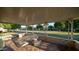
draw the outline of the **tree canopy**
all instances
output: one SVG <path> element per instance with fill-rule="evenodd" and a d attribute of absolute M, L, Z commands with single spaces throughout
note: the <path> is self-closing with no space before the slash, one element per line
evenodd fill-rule
<path fill-rule="evenodd" d="M 52 31 L 54 27 L 51 25 L 49 27 L 48 25 L 48 30 Z"/>
<path fill-rule="evenodd" d="M 64 21 L 66 22 L 55 22 L 53 27 L 53 25 L 48 25 L 48 30 L 51 30 L 51 32 L 54 28 L 54 30 L 58 30 L 62 31 L 60 30 L 67 31 L 68 29 L 68 21 Z M 8 24 L 0 23 L 0 27 L 8 29 L 14 29 L 21 28 L 21 25 L 19 24 Z M 74 22 L 73 27 L 75 31 L 79 31 L 79 20 L 74 20 Z M 41 24 L 37 24 L 35 28 L 33 29 L 40 30 L 44 30 L 44 26 Z M 30 26 L 27 26 L 28 31 L 29 30 L 32 30 L 33 27 L 29 25 Z"/>
<path fill-rule="evenodd" d="M 8 24 L 0 23 L 0 27 L 8 29 L 16 29 L 21 27 L 21 25 L 17 24 Z"/>
<path fill-rule="evenodd" d="M 43 26 L 41 24 L 37 24 L 36 29 L 39 30 L 43 30 Z"/>
<path fill-rule="evenodd" d="M 27 30 L 32 30 L 32 26 L 28 25 L 30 26 L 27 26 Z"/>
<path fill-rule="evenodd" d="M 54 26 L 56 29 L 61 30 L 65 28 L 65 23 L 63 22 L 55 22 Z"/>

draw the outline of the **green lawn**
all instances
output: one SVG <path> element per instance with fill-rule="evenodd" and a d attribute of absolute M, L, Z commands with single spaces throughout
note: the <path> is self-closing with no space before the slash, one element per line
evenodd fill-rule
<path fill-rule="evenodd" d="M 60 34 L 48 34 L 48 36 L 59 38 L 66 39 L 68 38 L 68 35 L 64 34 L 66 35 Z M 79 40 L 79 35 L 74 35 L 74 39 L 77 40 Z"/>
<path fill-rule="evenodd" d="M 43 33 L 47 33 L 49 37 L 56 38 L 67 39 L 68 37 L 68 32 L 64 32 L 54 31 L 28 31 L 30 32 Z M 79 41 L 79 33 L 74 33 L 74 39 Z"/>
<path fill-rule="evenodd" d="M 68 32 L 64 32 L 52 31 L 47 31 L 48 35 L 49 36 L 58 38 L 67 39 L 68 37 Z M 74 39 L 79 41 L 79 33 L 74 33 L 73 39 L 74 37 Z"/>
<path fill-rule="evenodd" d="M 0 33 L 0 36 L 10 35 L 11 34 L 16 34 L 13 32 L 8 32 L 6 33 Z"/>

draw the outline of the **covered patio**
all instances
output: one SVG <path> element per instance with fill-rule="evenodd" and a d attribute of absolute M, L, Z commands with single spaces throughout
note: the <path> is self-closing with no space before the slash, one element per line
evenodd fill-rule
<path fill-rule="evenodd" d="M 33 33 L 31 34 L 26 33 L 28 32 L 24 33 L 21 33 L 22 37 L 16 36 L 16 40 L 13 39 L 15 38 L 5 38 L 4 41 L 5 45 L 11 48 L 12 50 L 17 51 L 70 51 L 77 50 L 75 51 L 79 50 L 79 42 L 75 41 L 73 38 L 73 20 L 75 20 L 79 18 L 79 10 L 78 12 L 79 8 L 77 7 L 0 7 L 0 23 L 6 23 L 21 24 L 28 25 L 37 24 L 44 23 L 45 25 L 44 24 L 45 28 L 45 31 L 47 31 L 47 23 L 50 22 L 55 22 L 68 21 L 68 38 L 69 39 L 65 40 L 54 38 L 49 38 L 47 34 L 45 35 L 38 35 Z M 69 30 L 70 25 L 69 27 L 69 23 L 71 24 L 71 28 Z M 21 42 L 23 42 L 22 44 L 18 44 Z M 27 32 L 27 29 L 26 30 Z M 69 31 L 70 30 L 72 31 Z M 31 39 L 28 39 L 29 38 Z"/>

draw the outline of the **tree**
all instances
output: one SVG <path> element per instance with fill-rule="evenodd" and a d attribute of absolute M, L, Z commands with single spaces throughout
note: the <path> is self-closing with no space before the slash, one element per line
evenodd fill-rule
<path fill-rule="evenodd" d="M 27 26 L 27 30 L 32 30 L 32 26 L 28 25 L 30 26 Z"/>
<path fill-rule="evenodd" d="M 73 27 L 74 31 L 79 31 L 79 20 L 77 19 L 78 20 L 73 20 Z M 65 30 L 67 30 L 68 28 L 68 21 L 66 21 L 65 24 Z M 69 30 L 71 28 L 71 24 L 69 23 Z"/>
<path fill-rule="evenodd" d="M 79 18 L 78 20 L 74 20 L 74 25 L 73 23 L 74 27 L 73 25 L 75 31 L 79 31 Z"/>
<path fill-rule="evenodd" d="M 10 28 L 14 29 L 21 28 L 21 25 L 19 24 L 8 24 L 0 23 L 0 27 L 8 29 L 12 29 Z"/>
<path fill-rule="evenodd" d="M 4 28 L 4 25 L 1 23 L 0 22 L 0 27 Z"/>
<path fill-rule="evenodd" d="M 20 24 L 11 24 L 11 28 L 13 29 L 17 29 L 18 27 L 18 29 L 22 27 L 21 26 Z"/>
<path fill-rule="evenodd" d="M 49 27 L 48 25 L 48 30 L 52 31 L 54 27 L 51 25 Z"/>
<path fill-rule="evenodd" d="M 0 27 L 8 29 L 11 29 L 11 24 L 8 24 L 0 23 Z"/>
<path fill-rule="evenodd" d="M 11 24 L 3 24 L 4 26 L 4 28 L 9 29 L 11 29 Z"/>
<path fill-rule="evenodd" d="M 54 26 L 58 31 L 59 29 L 59 31 L 64 29 L 65 27 L 65 23 L 63 22 L 55 22 Z"/>
<path fill-rule="evenodd" d="M 41 24 L 37 24 L 36 29 L 39 30 L 43 30 L 43 26 Z"/>

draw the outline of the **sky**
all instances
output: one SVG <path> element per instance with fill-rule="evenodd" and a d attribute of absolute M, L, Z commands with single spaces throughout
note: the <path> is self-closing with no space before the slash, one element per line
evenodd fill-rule
<path fill-rule="evenodd" d="M 50 25 L 54 26 L 54 22 L 50 23 L 48 23 L 48 27 Z M 36 27 L 36 25 L 33 25 L 33 27 Z"/>
<path fill-rule="evenodd" d="M 48 27 L 50 25 L 54 26 L 54 22 L 50 23 L 48 23 Z M 24 28 L 27 27 L 23 25 L 20 27 Z M 36 27 L 36 25 L 33 25 L 33 27 Z"/>
<path fill-rule="evenodd" d="M 54 26 L 54 22 L 50 23 L 47 24 L 50 25 Z"/>

